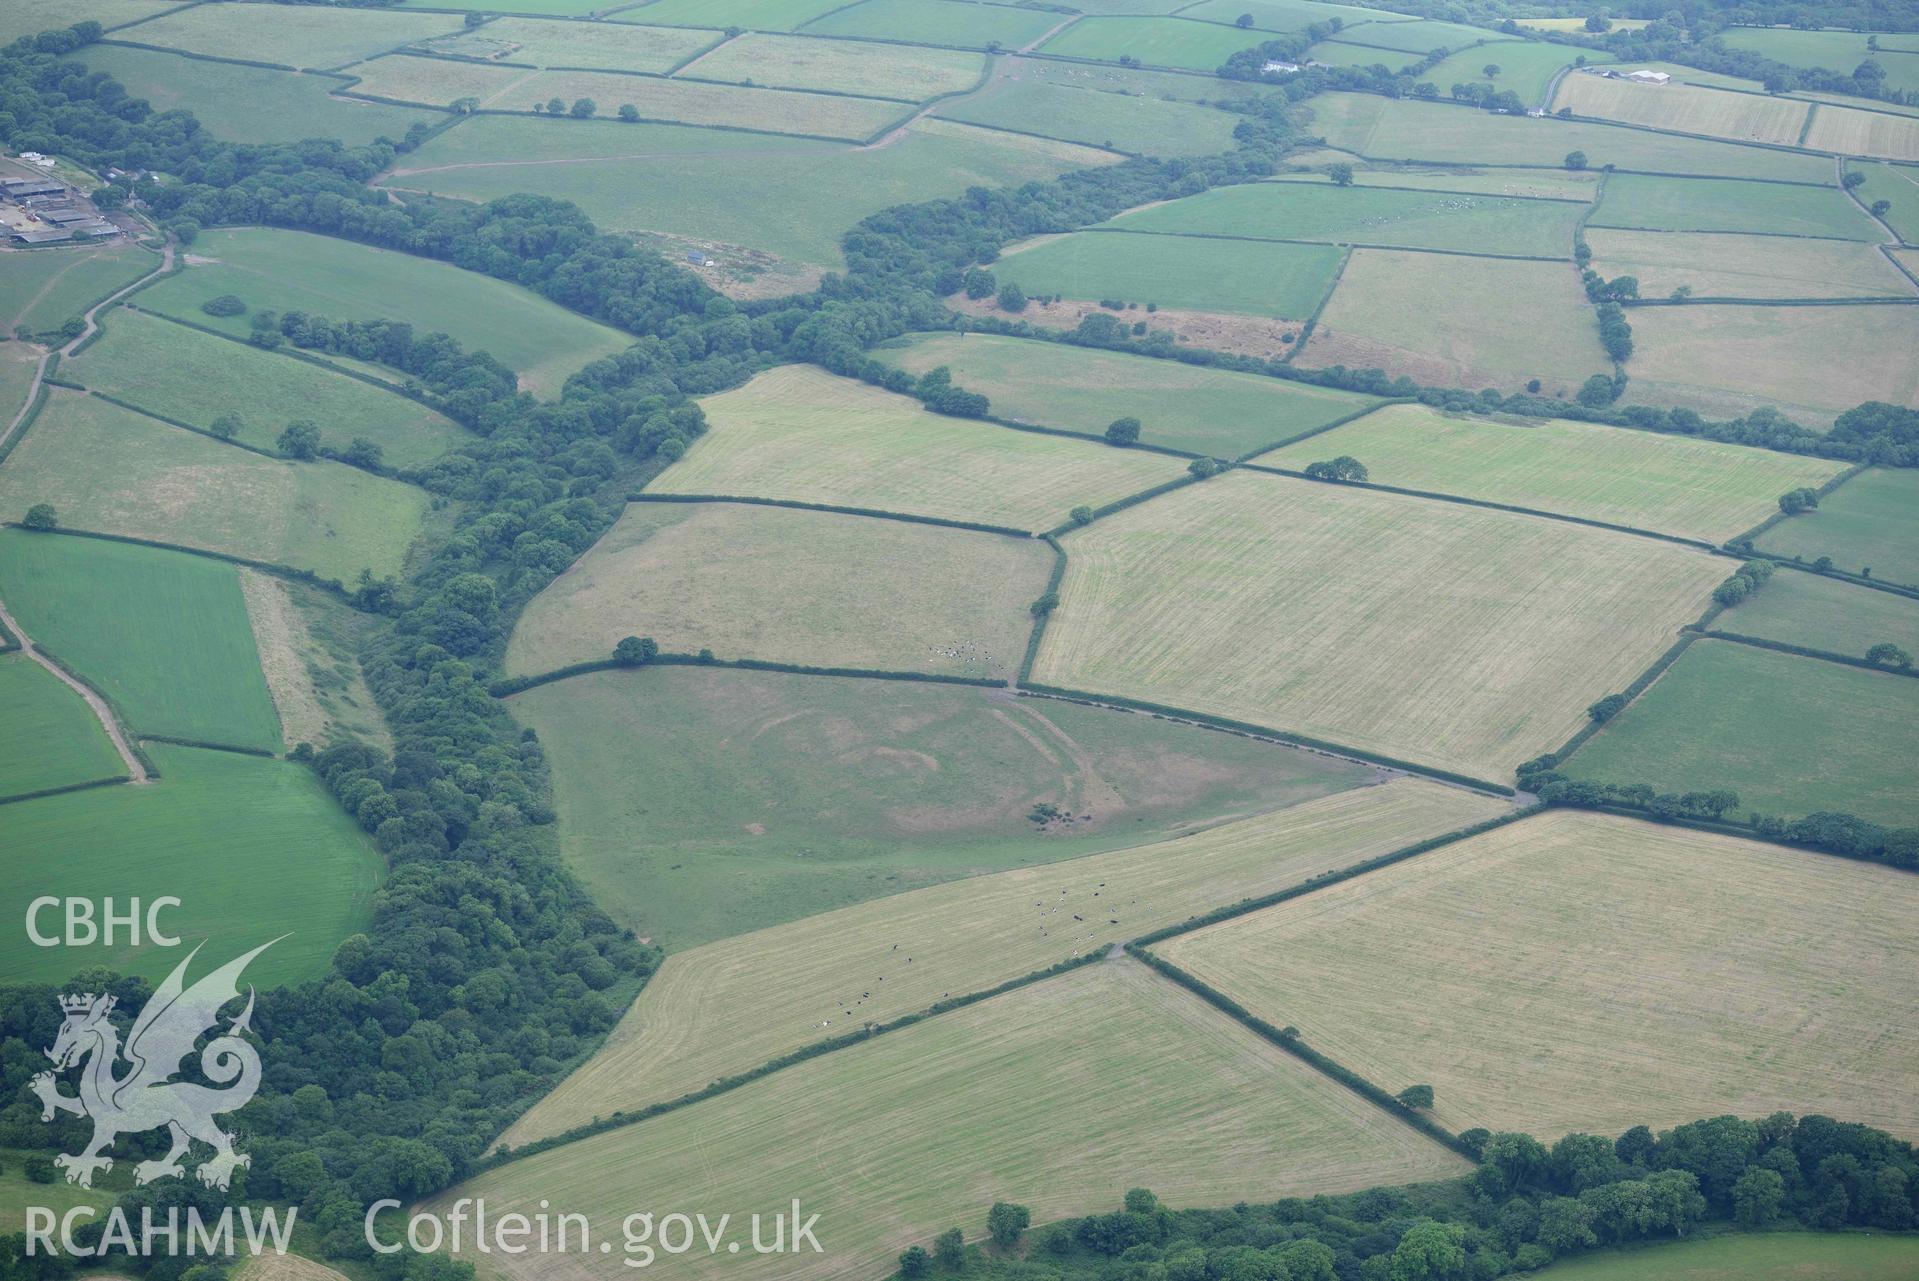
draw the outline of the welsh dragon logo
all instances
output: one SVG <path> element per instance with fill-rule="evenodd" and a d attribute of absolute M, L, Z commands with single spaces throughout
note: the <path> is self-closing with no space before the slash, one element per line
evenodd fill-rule
<path fill-rule="evenodd" d="M 133 1023 L 123 1048 L 110 1018 L 116 998 L 91 993 L 61 997 L 66 1019 L 48 1055 L 56 1068 L 36 1075 L 30 1086 L 43 1102 L 43 1122 L 62 1111 L 92 1118 L 96 1129 L 82 1153 L 54 1157 L 69 1183 L 90 1188 L 94 1172 L 110 1170 L 114 1161 L 106 1154 L 120 1134 L 167 1127 L 173 1144 L 164 1158 L 139 1162 L 134 1171 L 137 1185 L 186 1173 L 181 1161 L 196 1139 L 215 1150 L 194 1172 L 203 1184 L 225 1190 L 236 1167 L 250 1166 L 250 1157 L 233 1150 L 234 1135 L 222 1131 L 214 1115 L 238 1110 L 255 1095 L 262 1075 L 259 1054 L 240 1034 L 248 1030 L 255 993 L 248 987 L 246 1008 L 200 1051 L 202 1075 L 225 1089 L 172 1081 L 201 1035 L 215 1028 L 221 1008 L 239 997 L 237 982 L 246 965 L 272 944 L 268 942 L 186 987 L 183 978 L 199 947 L 186 957 L 156 990 Z M 78 1066 L 78 1096 L 60 1093 L 60 1073 Z"/>

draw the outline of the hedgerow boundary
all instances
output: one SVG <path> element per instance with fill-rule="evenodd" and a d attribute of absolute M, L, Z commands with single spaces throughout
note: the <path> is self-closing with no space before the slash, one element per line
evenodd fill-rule
<path fill-rule="evenodd" d="M 1052 610 L 1049 608 L 1036 612 L 1035 619 L 1022 660 L 1013 683 L 1016 687 L 1024 685 L 1030 677 Z M 1067 567 L 1067 554 L 1055 535 L 1049 533 L 1041 537 L 1053 550 L 1055 558 L 1042 599 L 1050 598 L 1056 602 Z"/>
<path fill-rule="evenodd" d="M 1329 432 L 1369 415 L 1388 406 L 1402 404 L 1419 403 L 1416 397 L 1405 397 L 1394 396 L 1379 399 L 1364 407 L 1292 437 L 1263 446 L 1233 460 L 1233 466 L 1247 466 L 1260 456 Z"/>
<path fill-rule="evenodd" d="M 22 793 L 0 796 L 0 805 L 5 805 L 48 798 L 80 791 L 128 783 L 132 780 L 130 775 L 121 774 Z"/>
<path fill-rule="evenodd" d="M 132 723 L 120 705 L 62 657 L 39 642 L 34 641 L 34 652 L 72 680 L 98 698 L 116 724 L 129 752 L 136 758 L 151 780 L 161 777 L 161 772 L 142 745 L 142 737 L 132 728 Z"/>
<path fill-rule="evenodd" d="M 1002 689 L 1010 685 L 1005 679 L 883 669 L 819 666 L 745 658 L 725 659 L 681 652 L 662 652 L 641 663 L 630 663 L 611 658 L 581 662 L 538 674 L 496 681 L 488 686 L 489 695 L 501 700 L 533 688 L 584 675 L 608 671 L 639 671 L 652 666 L 687 666 L 819 676 L 884 680 Z"/>
<path fill-rule="evenodd" d="M 770 506 L 891 520 L 1027 539 L 1038 536 L 1032 531 L 995 525 L 877 509 L 792 500 L 717 494 L 673 494 L 636 491 L 625 496 L 628 503 L 728 503 Z"/>
<path fill-rule="evenodd" d="M 96 539 L 174 551 L 252 568 L 276 577 L 305 584 L 331 593 L 358 613 L 375 613 L 355 603 L 354 594 L 337 580 L 322 578 L 314 571 L 181 544 L 128 535 L 66 527 L 57 527 L 52 529 L 34 530 L 35 534 Z M 0 520 L 0 528 L 28 528 L 21 522 Z"/>
<path fill-rule="evenodd" d="M 1722 640 L 1797 656 L 1891 675 L 1919 677 L 1919 668 L 1886 666 L 1868 661 L 1864 658 L 1780 641 L 1721 630 L 1705 630 L 1700 638 Z"/>

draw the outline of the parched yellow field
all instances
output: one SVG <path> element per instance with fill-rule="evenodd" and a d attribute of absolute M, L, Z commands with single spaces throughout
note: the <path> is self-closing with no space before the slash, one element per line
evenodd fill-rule
<path fill-rule="evenodd" d="M 1846 469 L 1840 462 L 1683 437 L 1662 435 L 1566 420 L 1500 420 L 1451 415 L 1422 404 L 1388 405 L 1360 419 L 1261 457 L 1260 463 L 1299 471 L 1315 460 L 1347 454 L 1362 459 L 1375 483 L 1447 493 L 1648 529 L 1717 543 L 1734 536 L 1774 513 L 1779 494 L 1801 486 L 1817 487 Z"/>
<path fill-rule="evenodd" d="M 664 73 L 723 38 L 720 32 L 683 28 L 642 26 L 619 23 L 559 21 L 507 16 L 495 18 L 473 34 L 481 39 L 518 45 L 503 60 L 543 67 L 601 68 L 638 73 Z"/>
<path fill-rule="evenodd" d="M 1810 148 L 1849 155 L 1872 156 L 1906 161 L 1919 160 L 1919 117 L 1902 116 L 1822 104 L 1817 107 L 1804 145 Z"/>
<path fill-rule="evenodd" d="M 1055 559 L 1049 547 L 1035 540 L 839 514 L 740 504 L 643 503 L 630 506 L 605 537 L 530 603 L 513 633 L 505 662 L 510 675 L 528 674 L 606 656 L 623 635 L 651 635 L 667 650 L 807 664 L 1006 677 L 1018 669 L 1032 622 L 1027 606 L 1043 592 Z"/>
<path fill-rule="evenodd" d="M 457 31 L 462 23 L 458 15 L 387 10 L 361 10 L 307 4 L 288 11 L 200 7 L 184 7 L 133 27 L 119 37 L 137 43 L 220 57 L 272 62 L 302 68 L 331 68 L 380 54 L 416 41 Z"/>
<path fill-rule="evenodd" d="M 1117 1207 L 1126 1188 L 1148 1186 L 1173 1206 L 1209 1205 L 1447 1177 L 1468 1172 L 1466 1162 L 1128 958 L 1095 965 L 810 1061 L 704 1102 L 499 1167 L 443 1194 L 431 1210 L 460 1197 L 484 1197 L 489 1216 L 548 1205 L 588 1216 L 614 1243 L 614 1252 L 469 1256 L 485 1277 L 532 1281 L 632 1277 L 620 1254 L 619 1224 L 636 1209 L 734 1214 L 733 1231 L 747 1239 L 749 1214 L 787 1211 L 795 1196 L 816 1224 L 821 1254 L 691 1253 L 654 1259 L 646 1276 L 781 1281 L 883 1276 L 900 1250 L 956 1224 L 977 1241 L 989 1206 L 1000 1198 L 1030 1206 L 1036 1223 Z"/>
<path fill-rule="evenodd" d="M 1632 682 L 1704 608 L 1711 589 L 1726 573 L 1724 561 L 1675 545 L 1538 518 L 1245 472 L 1235 472 L 1113 515 L 1065 538 L 1068 570 L 1031 679 L 1036 683 L 1125 696 L 1263 725 L 1482 779 L 1504 781 L 1517 764 L 1557 745 L 1584 723 L 1587 704 Z"/>
<path fill-rule="evenodd" d="M 978 83 L 986 67 L 984 55 L 968 51 L 825 39 L 753 32 L 727 42 L 677 73 L 682 77 L 918 101 L 971 88 Z"/>
<path fill-rule="evenodd" d="M 1642 298 L 1664 298 L 1683 285 L 1700 297 L 1751 298 L 1840 298 L 1913 296 L 1914 285 L 1873 245 L 1841 241 L 1722 233 L 1675 233 L 1588 228 L 1584 234 L 1594 253 L 1592 268 L 1607 278 L 1631 274 L 1639 280 Z"/>
<path fill-rule="evenodd" d="M 1437 1119 L 1452 1128 L 1520 1129 L 1547 1140 L 1573 1130 L 1610 1135 L 1635 1122 L 1659 1126 L 1726 1112 L 1755 1117 L 1782 1108 L 1867 1122 L 1908 1137 L 1919 1134 L 1919 998 L 1909 980 L 1919 953 L 1910 924 L 1919 914 L 1919 879 L 1889 868 L 1741 839 L 1595 814 L 1555 810 L 1291 902 L 1167 942 L 1157 950 L 1274 1023 L 1299 1026 L 1307 1043 L 1390 1090 L 1419 1081 L 1435 1085 Z"/>
<path fill-rule="evenodd" d="M 1498 815 L 1503 803 L 1460 789 L 1404 778 L 1383 785 L 1359 788 L 1169 841 L 934 886 L 727 939 L 670 956 L 599 1053 L 510 1129 L 502 1142 L 518 1145 L 620 1110 L 672 1099 L 806 1045 L 927 1008 L 946 997 L 980 991 L 1046 966 Z"/>
<path fill-rule="evenodd" d="M 932 414 L 912 399 L 827 373 L 815 366 L 791 365 L 761 373 L 743 387 L 702 400 L 710 430 L 648 486 L 651 492 L 769 498 L 865 508 L 1035 530 L 1053 529 L 1077 505 L 1101 506 L 1183 475 L 1184 460 Z"/>
<path fill-rule="evenodd" d="M 1569 107 L 1577 115 L 1712 137 L 1796 147 L 1810 106 L 1803 101 L 1682 84 L 1646 85 L 1577 72 L 1564 77 L 1550 107 L 1555 111 Z"/>

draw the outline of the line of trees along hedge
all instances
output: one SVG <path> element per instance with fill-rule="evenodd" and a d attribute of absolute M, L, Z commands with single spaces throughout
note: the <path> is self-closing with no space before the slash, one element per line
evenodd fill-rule
<path fill-rule="evenodd" d="M 1024 1252 L 979 1243 L 936 1273 L 1002 1281 L 1489 1281 L 1596 1248 L 1682 1238 L 1703 1228 L 1909 1231 L 1918 1220 L 1919 1156 L 1910 1144 L 1867 1126 L 1781 1112 L 1756 1121 L 1724 1115 L 1657 1132 L 1639 1125 L 1616 1138 L 1575 1133 L 1548 1145 L 1522 1133 L 1468 1132 L 1483 1160 L 1477 1172 L 1463 1179 L 1211 1209 L 1171 1210 L 1146 1189 L 1132 1189 L 1116 1211 L 1068 1220 L 1027 1233 Z"/>

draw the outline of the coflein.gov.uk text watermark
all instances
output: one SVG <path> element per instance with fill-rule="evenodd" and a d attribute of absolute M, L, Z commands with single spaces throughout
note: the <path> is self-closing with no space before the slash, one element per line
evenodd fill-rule
<path fill-rule="evenodd" d="M 703 1251 L 710 1255 L 824 1253 L 815 1231 L 820 1214 L 803 1215 L 800 1200 L 792 1200 L 789 1208 L 767 1214 L 707 1216 L 704 1212 L 632 1213 L 621 1219 L 617 1234 L 599 1233 L 588 1215 L 552 1210 L 549 1202 L 541 1199 L 535 1212 L 491 1214 L 484 1199 L 461 1198 L 441 1213 L 415 1212 L 400 1227 L 382 1216 L 403 1208 L 398 1200 L 375 1201 L 365 1216 L 365 1236 L 370 1249 L 385 1255 L 411 1251 L 520 1255 L 619 1255 L 626 1268 L 649 1268 L 661 1255 L 676 1256 Z"/>

